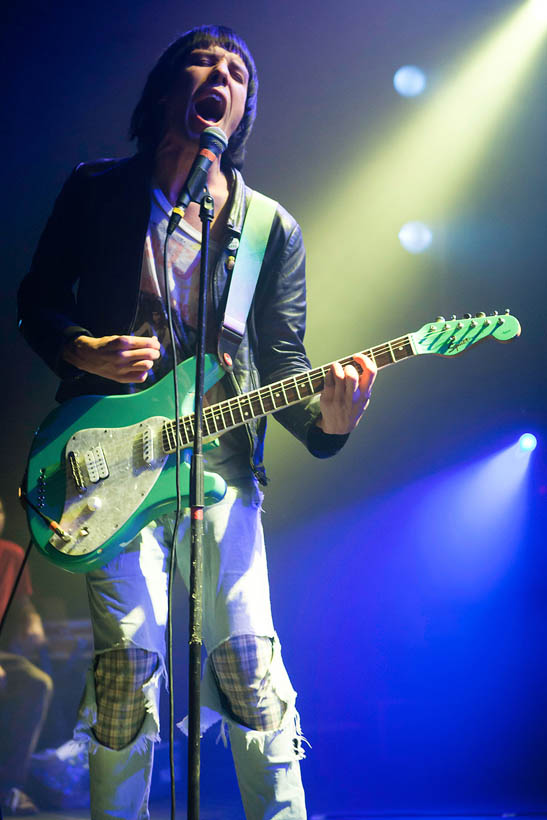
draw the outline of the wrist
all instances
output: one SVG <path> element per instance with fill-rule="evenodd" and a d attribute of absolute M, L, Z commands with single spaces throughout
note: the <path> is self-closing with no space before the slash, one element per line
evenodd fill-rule
<path fill-rule="evenodd" d="M 62 352 L 62 359 L 75 367 L 81 367 L 82 361 L 82 353 L 90 347 L 89 343 L 92 337 L 82 334 L 69 340 L 64 346 Z"/>

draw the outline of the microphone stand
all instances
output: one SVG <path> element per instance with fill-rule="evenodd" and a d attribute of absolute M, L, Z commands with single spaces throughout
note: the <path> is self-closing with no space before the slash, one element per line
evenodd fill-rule
<path fill-rule="evenodd" d="M 189 602 L 190 607 L 189 626 L 189 667 L 188 780 L 187 813 L 188 820 L 199 820 L 200 806 L 200 706 L 202 631 L 202 560 L 204 493 L 203 458 L 203 400 L 208 284 L 208 265 L 210 225 L 214 218 L 214 200 L 205 186 L 200 203 L 200 217 L 202 224 L 201 261 L 197 335 L 194 419 L 195 431 L 190 477 L 191 541 L 191 556 Z"/>

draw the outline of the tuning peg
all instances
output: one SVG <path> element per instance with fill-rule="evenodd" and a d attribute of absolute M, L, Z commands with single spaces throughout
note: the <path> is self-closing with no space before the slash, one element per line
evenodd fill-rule
<path fill-rule="evenodd" d="M 456 320 L 457 318 L 456 314 L 452 314 L 450 318 L 452 319 L 450 320 Z"/>
<path fill-rule="evenodd" d="M 494 316 L 497 316 L 498 315 L 498 311 L 496 310 L 494 310 L 493 313 Z"/>
<path fill-rule="evenodd" d="M 486 316 L 487 315 L 483 312 L 477 312 L 476 314 L 476 318 L 481 318 Z"/>
<path fill-rule="evenodd" d="M 437 316 L 435 320 L 437 322 L 444 322 L 445 320 L 444 316 Z"/>
<path fill-rule="evenodd" d="M 508 308 L 506 309 L 505 310 L 505 314 L 508 315 L 510 314 L 510 309 Z"/>
<path fill-rule="evenodd" d="M 469 313 L 465 313 L 464 315 L 463 313 L 463 318 L 465 319 L 469 319 L 471 318 L 471 314 Z"/>

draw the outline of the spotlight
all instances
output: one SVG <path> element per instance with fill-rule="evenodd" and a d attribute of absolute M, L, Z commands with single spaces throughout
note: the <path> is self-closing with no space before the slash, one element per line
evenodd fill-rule
<path fill-rule="evenodd" d="M 522 451 L 527 452 L 532 452 L 536 448 L 537 444 L 537 440 L 536 436 L 531 433 L 524 433 L 519 439 L 519 445 Z"/>
<path fill-rule="evenodd" d="M 413 221 L 403 225 L 400 230 L 398 235 L 400 243 L 408 252 L 416 254 L 422 252 L 428 248 L 432 241 L 433 236 L 432 232 L 428 226 L 418 221 Z"/>
<path fill-rule="evenodd" d="M 423 71 L 416 66 L 408 65 L 402 67 L 397 70 L 393 78 L 393 83 L 396 91 L 401 95 L 407 97 L 413 97 L 422 93 L 426 86 L 426 77 Z"/>
<path fill-rule="evenodd" d="M 546 0 L 528 0 L 528 6 L 532 15 L 540 22 L 547 22 L 547 4 Z"/>

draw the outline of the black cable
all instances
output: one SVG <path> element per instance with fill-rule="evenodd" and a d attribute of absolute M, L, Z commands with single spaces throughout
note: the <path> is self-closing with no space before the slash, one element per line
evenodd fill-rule
<path fill-rule="evenodd" d="M 171 303 L 169 296 L 167 245 L 170 234 L 166 232 L 163 251 L 164 285 L 169 333 L 171 343 L 173 363 L 173 393 L 175 409 L 175 435 L 176 439 L 175 458 L 175 485 L 177 498 L 174 524 L 171 542 L 168 575 L 167 651 L 168 667 L 169 715 L 169 748 L 170 770 L 171 820 L 175 820 L 176 797 L 174 755 L 174 709 L 173 676 L 172 605 L 172 594 L 174 574 L 176 563 L 176 548 L 177 534 L 181 511 L 180 472 L 180 457 L 181 453 L 180 438 L 180 424 L 178 378 L 177 369 L 176 342 Z"/>

